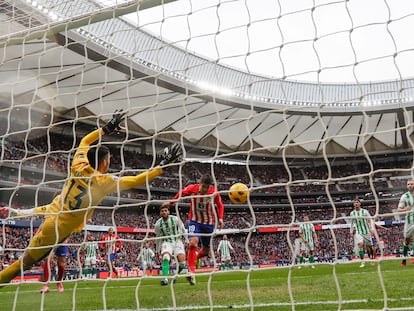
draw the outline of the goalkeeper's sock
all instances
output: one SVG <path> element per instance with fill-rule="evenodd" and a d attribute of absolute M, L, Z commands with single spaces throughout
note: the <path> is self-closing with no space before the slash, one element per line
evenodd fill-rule
<path fill-rule="evenodd" d="M 20 274 L 21 269 L 21 259 L 19 259 L 12 264 L 2 271 L 0 273 L 0 284 L 7 283 L 8 283 L 15 277 Z"/>
<path fill-rule="evenodd" d="M 403 245 L 403 255 L 405 258 L 408 254 L 408 249 L 409 251 L 408 245 L 404 244 Z"/>
<path fill-rule="evenodd" d="M 192 245 L 191 244 L 188 248 L 187 257 L 188 268 L 191 273 L 195 273 L 196 268 L 197 256 L 197 247 Z"/>
<path fill-rule="evenodd" d="M 165 259 L 163 259 L 162 264 L 162 270 L 163 276 L 168 276 L 169 274 L 169 260 Z"/>
<path fill-rule="evenodd" d="M 361 260 L 364 260 L 364 254 L 365 256 L 364 251 L 363 249 L 359 249 L 359 256 Z"/>
<path fill-rule="evenodd" d="M 312 263 L 310 264 L 314 263 L 314 256 L 312 255 L 310 256 L 309 257 L 309 263 Z"/>
<path fill-rule="evenodd" d="M 49 263 L 47 259 L 46 259 L 42 261 L 43 275 L 43 281 L 45 282 L 49 282 L 50 280 L 50 272 L 49 274 L 50 268 Z"/>

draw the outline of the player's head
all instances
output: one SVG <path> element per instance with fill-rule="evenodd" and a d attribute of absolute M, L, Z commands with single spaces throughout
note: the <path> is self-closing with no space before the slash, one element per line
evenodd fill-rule
<path fill-rule="evenodd" d="M 109 169 L 110 163 L 110 151 L 108 147 L 104 145 L 98 145 L 100 146 L 95 146 L 91 147 L 88 151 L 87 156 L 90 166 L 96 170 L 97 170 L 102 173 L 107 173 Z"/>
<path fill-rule="evenodd" d="M 165 219 L 168 218 L 168 217 L 170 213 L 169 206 L 161 206 L 160 209 L 160 216 Z"/>
<path fill-rule="evenodd" d="M 228 239 L 227 235 L 223 235 L 223 240 L 227 240 Z"/>
<path fill-rule="evenodd" d="M 414 179 L 409 179 L 407 182 L 407 190 L 410 192 L 414 192 Z"/>
<path fill-rule="evenodd" d="M 361 202 L 359 198 L 358 197 L 354 199 L 353 204 L 355 209 L 359 209 L 361 206 Z"/>
<path fill-rule="evenodd" d="M 303 218 L 304 221 L 307 222 L 309 221 L 309 216 L 307 215 L 306 214 Z"/>
<path fill-rule="evenodd" d="M 199 185 L 200 185 L 199 189 L 199 193 L 202 194 L 207 194 L 207 193 L 209 189 L 212 184 L 212 178 L 210 174 L 204 174 L 200 179 Z"/>
<path fill-rule="evenodd" d="M 108 230 L 108 234 L 112 235 L 114 232 L 113 228 L 109 228 Z"/>

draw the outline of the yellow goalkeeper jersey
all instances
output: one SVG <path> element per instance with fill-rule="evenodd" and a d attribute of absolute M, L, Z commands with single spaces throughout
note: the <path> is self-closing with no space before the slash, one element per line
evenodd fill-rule
<path fill-rule="evenodd" d="M 66 223 L 70 223 L 77 227 L 74 231 L 80 231 L 92 215 L 93 211 L 93 207 L 99 205 L 104 198 L 108 194 L 142 186 L 151 181 L 163 172 L 162 167 L 157 167 L 135 176 L 128 176 L 120 177 L 108 174 L 102 174 L 90 166 L 87 156 L 90 145 L 99 139 L 100 135 L 104 134 L 101 128 L 90 133 L 81 140 L 79 147 L 74 156 L 71 168 L 71 174 L 64 187 L 60 195 L 56 196 L 50 204 L 38 207 L 34 210 L 38 214 L 43 214 L 53 216 L 58 216 L 58 224 L 62 222 Z"/>

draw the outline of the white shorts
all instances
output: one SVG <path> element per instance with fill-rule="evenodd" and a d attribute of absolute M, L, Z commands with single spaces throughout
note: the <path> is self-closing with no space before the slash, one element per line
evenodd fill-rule
<path fill-rule="evenodd" d="M 224 262 L 231 260 L 231 256 L 229 255 L 223 255 L 225 256 L 221 256 L 221 261 Z"/>
<path fill-rule="evenodd" d="M 86 257 L 85 260 L 84 265 L 87 266 L 96 265 L 97 260 L 96 257 Z"/>
<path fill-rule="evenodd" d="M 357 245 L 361 243 L 366 246 L 372 246 L 372 241 L 371 234 L 360 234 L 356 233 L 354 237 L 356 245 Z"/>
<path fill-rule="evenodd" d="M 153 264 L 152 262 L 148 262 L 144 261 L 142 264 L 143 269 L 151 269 L 153 268 Z"/>
<path fill-rule="evenodd" d="M 314 249 L 314 242 L 313 241 L 306 243 L 302 242 L 301 245 L 301 250 L 304 251 L 313 251 Z"/>
<path fill-rule="evenodd" d="M 404 238 L 413 238 L 414 236 L 414 224 L 409 224 L 405 223 L 404 230 Z"/>
<path fill-rule="evenodd" d="M 185 250 L 183 242 L 180 240 L 178 240 L 174 242 L 163 242 L 161 246 L 161 254 L 168 253 L 171 255 L 175 255 L 176 256 L 180 254 L 185 254 Z"/>

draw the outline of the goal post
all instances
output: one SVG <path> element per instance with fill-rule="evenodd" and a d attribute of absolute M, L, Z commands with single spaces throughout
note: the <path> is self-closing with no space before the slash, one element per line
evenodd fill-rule
<path fill-rule="evenodd" d="M 22 310 L 32 307 L 44 310 L 70 308 L 82 310 L 214 310 L 218 309 L 277 310 L 413 310 L 413 299 L 405 288 L 411 288 L 412 246 L 402 246 L 407 213 L 399 211 L 400 197 L 408 192 L 413 170 L 414 76 L 411 72 L 414 47 L 406 29 L 411 29 L 414 10 L 407 4 L 341 1 L 276 1 L 180 0 L 117 1 L 107 0 L 11 0 L 0 3 L 0 204 L 14 210 L 0 209 L 0 273 L 23 254 L 46 215 L 28 216 L 20 212 L 52 202 L 70 180 L 71 167 L 81 139 L 122 112 L 126 112 L 119 132 L 98 138 L 97 144 L 109 147 L 111 154 L 109 174 L 115 179 L 139 174 L 160 164 L 165 148 L 177 142 L 184 154 L 179 162 L 170 164 L 156 179 L 141 187 L 110 193 L 94 210 L 93 216 L 85 215 L 83 230 L 52 246 L 69 246 L 63 280 L 64 292 L 58 298 L 55 285 L 60 283 L 57 259 L 49 258 L 50 296 L 37 296 L 41 286 L 47 285 L 42 267 L 38 265 L 0 288 L 0 309 Z M 160 207 L 189 184 L 195 184 L 208 172 L 225 206 L 223 229 L 199 235 L 210 239 L 208 256 L 202 257 L 196 271 L 196 285 L 189 285 L 186 274 L 178 274 L 181 265 L 177 256 L 171 256 L 169 275 L 163 277 L 163 260 L 159 247 L 161 238 L 154 235 Z M 186 223 L 191 206 L 182 195 L 169 209 Z M 195 213 L 205 212 L 204 195 L 197 193 L 198 203 Z M 155 254 L 146 261 L 141 253 L 148 242 Z M 109 249 L 114 254 L 116 278 L 107 262 Z M 367 214 L 351 214 L 358 198 Z M 229 198 L 231 186 L 239 183 L 242 188 L 236 197 Z M 119 237 L 116 243 L 104 237 L 112 228 Z M 230 259 L 219 246 L 231 242 Z M 88 191 L 81 186 L 72 204 Z M 367 224 L 372 232 L 352 234 Z M 375 14 L 368 14 L 374 5 L 378 8 Z M 374 242 L 377 253 L 369 253 Z M 95 260 L 86 256 L 96 251 Z"/>

